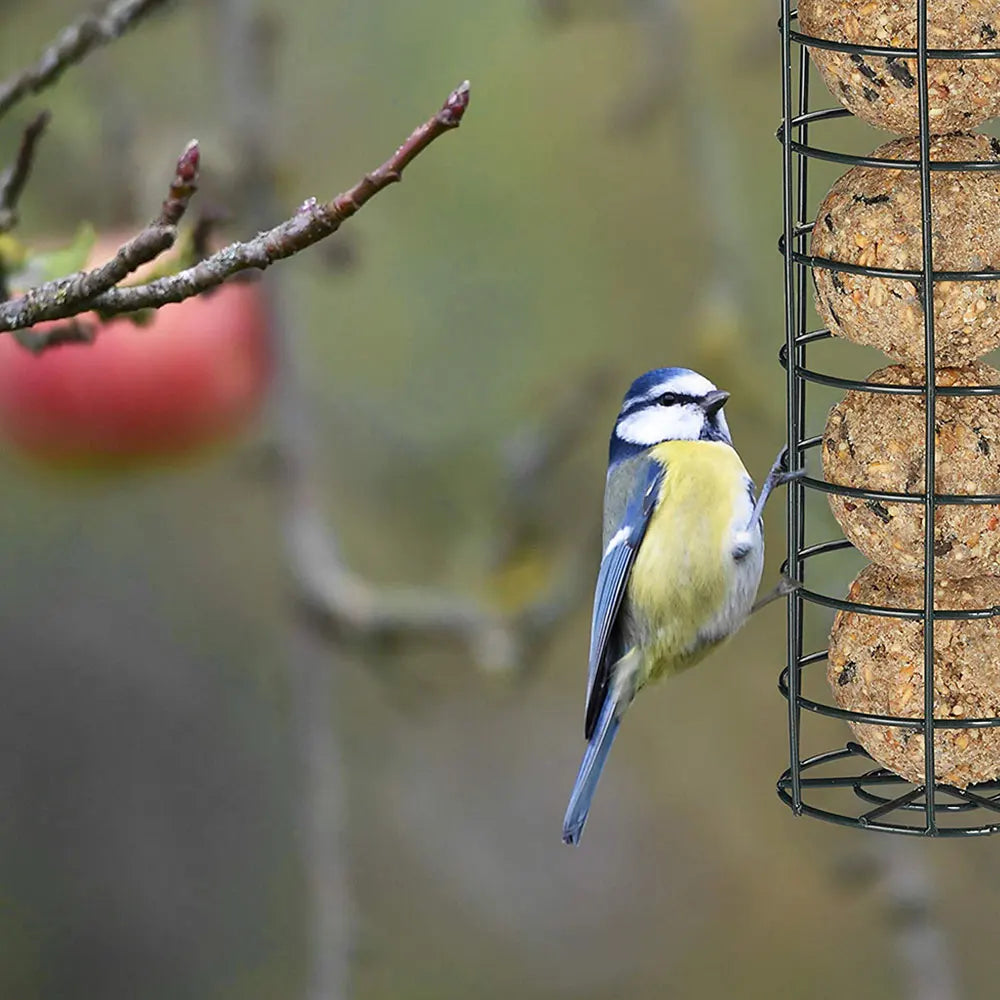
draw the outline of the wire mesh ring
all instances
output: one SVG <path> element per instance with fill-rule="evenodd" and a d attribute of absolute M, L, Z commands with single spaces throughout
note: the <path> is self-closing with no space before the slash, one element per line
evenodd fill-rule
<path fill-rule="evenodd" d="M 925 384 L 898 385 L 832 376 L 800 365 L 795 365 L 794 370 L 795 377 L 817 384 L 840 389 L 892 395 L 925 396 L 927 389 Z M 941 386 L 935 385 L 935 395 L 941 397 L 983 397 L 1000 395 L 1000 385 L 974 386 Z M 831 331 L 824 328 L 797 336 L 794 341 L 796 346 L 803 346 L 832 337 Z M 778 353 L 779 364 L 787 371 L 789 354 L 787 345 L 782 345 Z"/>
<path fill-rule="evenodd" d="M 902 717 L 859 712 L 809 698 L 800 694 L 796 700 L 797 706 L 818 715 L 853 723 L 895 727 L 923 732 L 926 723 L 922 715 Z M 968 718 L 959 719 L 934 717 L 931 728 L 935 730 L 988 729 L 1000 727 L 1000 717 Z M 823 662 L 828 658 L 827 650 L 818 650 L 799 659 L 799 670 Z M 789 700 L 789 669 L 787 665 L 779 676 L 778 689 L 782 696 Z"/>
<path fill-rule="evenodd" d="M 874 490 L 830 482 L 807 475 L 802 475 L 794 482 L 801 487 L 837 496 L 848 497 L 871 503 L 904 503 L 921 504 L 925 502 L 925 494 L 921 492 L 915 493 L 902 493 Z M 941 506 L 992 505 L 1000 505 L 1000 494 L 954 494 L 934 493 L 933 498 L 934 503 Z M 822 435 L 818 435 L 795 442 L 795 451 L 800 456 L 807 451 L 819 446 L 823 440 Z"/>
<path fill-rule="evenodd" d="M 907 281 L 922 287 L 924 281 L 923 271 L 915 270 L 883 268 L 861 265 L 810 254 L 797 250 L 791 250 L 791 259 L 797 263 L 813 269 L 827 270 L 859 276 Z M 937 282 L 976 282 L 1000 280 L 1000 270 L 987 269 L 978 271 L 968 270 L 949 271 L 941 270 L 932 270 L 932 281 Z M 782 235 L 778 240 L 779 251 L 783 254 L 787 253 L 787 243 Z M 1000 161 L 996 164 L 1000 169 Z"/>
<path fill-rule="evenodd" d="M 925 616 L 925 608 L 898 608 L 868 604 L 826 594 L 807 588 L 804 583 L 795 590 L 799 598 L 810 603 L 836 610 L 901 620 L 922 621 Z M 959 610 L 933 609 L 934 619 L 955 621 L 980 620 L 1000 616 L 1000 606 L 986 608 Z M 823 555 L 853 548 L 846 539 L 837 539 L 802 548 L 796 552 L 797 560 L 802 563 Z M 781 572 L 787 575 L 789 567 L 787 559 L 782 565 Z M 965 728 L 960 725 L 952 728 Z"/>
<path fill-rule="evenodd" d="M 806 793 L 845 787 L 854 791 L 865 786 L 906 785 L 906 780 L 882 768 L 857 775 L 836 775 L 812 777 L 807 773 L 814 769 L 869 757 L 858 744 L 848 743 L 846 747 L 813 755 L 799 762 L 799 784 L 804 795 L 797 804 L 791 792 L 794 784 L 791 768 L 786 768 L 777 781 L 777 793 L 780 799 L 796 813 L 839 825 L 878 831 L 918 836 L 928 836 L 928 826 L 882 821 L 880 817 L 897 809 L 906 809 L 912 802 L 916 807 L 915 811 L 923 811 L 926 807 L 918 801 L 925 791 L 920 785 L 909 793 L 892 800 L 878 796 L 879 805 L 868 813 L 858 816 L 823 808 L 805 800 Z M 1000 832 L 1000 823 L 989 823 L 962 827 L 936 826 L 934 835 L 940 837 L 988 836 Z M 957 789 L 943 785 L 935 785 L 935 792 L 965 799 L 975 805 L 996 811 L 1000 810 L 1000 803 L 994 798 L 979 795 L 974 791 Z M 994 790 L 997 786 L 996 781 L 973 787 L 978 790 Z M 947 803 L 935 802 L 935 810 L 948 815 Z"/>
<path fill-rule="evenodd" d="M 880 46 L 842 42 L 810 35 L 790 27 L 794 23 L 798 23 L 798 9 L 791 11 L 788 34 L 791 41 L 802 46 L 825 49 L 848 54 L 888 58 L 919 58 L 919 50 L 915 48 Z M 1000 49 L 945 49 L 927 48 L 926 53 L 928 60 L 951 59 L 1000 59 Z M 778 31 L 782 31 L 784 24 L 784 17 L 778 19 Z"/>
<path fill-rule="evenodd" d="M 854 167 L 859 166 L 881 169 L 916 171 L 920 169 L 920 161 L 905 159 L 891 159 L 866 155 L 845 153 L 811 144 L 800 138 L 790 138 L 790 144 L 793 151 L 801 156 Z M 934 160 L 929 165 L 931 172 L 938 173 L 986 173 L 1000 171 L 1000 161 L 960 160 Z M 842 107 L 832 107 L 804 113 L 791 118 L 789 127 L 792 132 L 798 131 L 800 137 L 806 127 L 843 118 L 853 117 L 849 111 Z M 777 141 L 783 142 L 785 135 L 785 127 L 783 123 L 776 132 Z"/>

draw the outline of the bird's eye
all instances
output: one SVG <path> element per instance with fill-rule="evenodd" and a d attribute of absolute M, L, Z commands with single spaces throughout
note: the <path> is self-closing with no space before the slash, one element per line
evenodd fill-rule
<path fill-rule="evenodd" d="M 671 406 L 677 404 L 679 401 L 677 394 L 671 392 L 667 392 L 658 397 L 657 403 L 664 406 Z"/>

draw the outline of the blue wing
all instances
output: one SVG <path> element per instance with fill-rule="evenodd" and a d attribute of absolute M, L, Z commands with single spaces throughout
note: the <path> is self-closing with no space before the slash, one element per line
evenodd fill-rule
<path fill-rule="evenodd" d="M 590 740 L 607 697 L 612 665 L 626 650 L 618 648 L 617 626 L 619 613 L 631 570 L 657 502 L 665 470 L 657 461 L 649 459 L 637 478 L 636 489 L 630 498 L 622 521 L 610 540 L 601 562 L 596 588 L 592 623 L 585 725 L 585 737 Z"/>

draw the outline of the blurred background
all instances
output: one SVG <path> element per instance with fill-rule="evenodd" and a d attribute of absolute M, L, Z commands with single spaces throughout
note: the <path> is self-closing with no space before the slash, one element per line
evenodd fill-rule
<path fill-rule="evenodd" d="M 279 265 L 284 332 L 295 344 L 315 440 L 321 507 L 351 567 L 376 584 L 425 584 L 519 607 L 561 573 L 579 576 L 573 600 L 524 665 L 487 670 L 462 642 L 349 642 L 308 629 L 291 598 L 273 464 L 274 407 L 240 441 L 185 462 L 125 474 L 53 474 L 7 450 L 0 458 L 0 556 L 6 581 L 0 603 L 0 993 L 3 998 L 406 998 L 899 997 L 991 996 L 1000 967 L 991 916 L 1000 905 L 1000 852 L 992 841 L 915 844 L 794 819 L 773 792 L 787 759 L 786 708 L 774 685 L 784 658 L 784 606 L 771 605 L 709 663 L 642 698 L 617 744 L 580 849 L 563 847 L 559 827 L 581 751 L 587 640 L 608 434 L 623 391 L 636 373 L 667 363 L 697 368 L 734 394 L 727 410 L 738 448 L 759 481 L 783 440 L 781 190 L 778 5 L 770 0 L 518 0 L 510 3 L 246 0 L 273 28 L 274 87 L 266 134 L 278 220 L 311 195 L 328 199 L 375 166 L 467 76 L 473 103 L 460 132 L 443 138 L 331 241 Z M 0 124 L 5 152 L 41 106 L 55 114 L 20 209 L 27 242 L 70 238 L 81 219 L 112 230 L 154 215 L 180 149 L 198 136 L 206 175 L 199 200 L 231 210 L 230 235 L 248 235 L 267 222 L 226 202 L 244 163 L 217 3 L 175 2 L 17 109 Z M 5 1 L 0 49 L 5 74 L 27 64 L 85 6 L 72 0 Z M 931 905 L 946 991 L 918 993 L 898 932 Z M 323 671 L 321 716 L 330 736 L 320 776 L 303 764 L 303 660 Z M 571 418 L 556 460 L 510 497 L 518 442 L 543 439 L 569 405 Z M 828 348 L 844 374 L 866 374 L 881 356 L 841 342 Z M 775 582 L 784 547 L 781 502 L 769 510 L 767 587 Z M 832 140 L 865 151 L 890 138 L 852 121 Z M 322 794 L 338 833 L 318 848 L 308 831 Z M 807 752 L 842 744 L 848 732 L 833 723 L 809 731 Z M 823 503 L 812 512 L 819 537 L 835 532 Z M 844 588 L 860 564 L 843 562 L 828 589 Z M 815 394 L 816 432 L 836 395 Z M 815 168 L 817 201 L 838 171 Z M 816 615 L 812 639 L 822 644 L 830 619 Z"/>

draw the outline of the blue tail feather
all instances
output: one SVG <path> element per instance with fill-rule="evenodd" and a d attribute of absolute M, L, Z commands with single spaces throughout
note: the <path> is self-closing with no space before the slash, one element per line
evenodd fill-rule
<path fill-rule="evenodd" d="M 562 838 L 565 843 L 575 845 L 580 841 L 596 787 L 619 726 L 617 701 L 610 693 L 605 701 L 584 755 L 576 781 L 572 791 L 564 820 Z"/>

